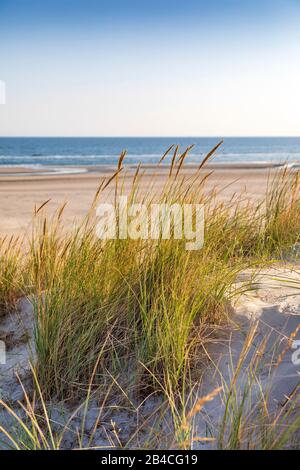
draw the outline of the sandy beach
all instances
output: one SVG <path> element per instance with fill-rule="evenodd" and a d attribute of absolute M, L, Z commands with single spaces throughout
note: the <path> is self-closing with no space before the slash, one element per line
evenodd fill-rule
<path fill-rule="evenodd" d="M 103 178 L 108 178 L 114 173 L 115 168 L 111 166 L 76 168 L 77 173 L 73 173 L 74 169 L 62 167 L 54 169 L 50 167 L 39 170 L 23 167 L 6 167 L 0 168 L 0 208 L 1 226 L 0 231 L 2 235 L 22 232 L 30 223 L 35 205 L 40 205 L 50 199 L 48 206 L 50 212 L 67 201 L 66 218 L 70 222 L 86 213 L 90 205 L 96 190 Z M 236 193 L 245 192 L 246 197 L 259 198 L 265 193 L 268 177 L 276 171 L 276 166 L 269 164 L 209 164 L 202 170 L 204 176 L 211 172 L 206 184 L 206 192 L 216 187 L 219 199 L 229 199 Z M 153 178 L 155 188 L 159 188 L 167 176 L 169 170 L 165 167 L 158 168 L 150 165 L 144 165 L 144 170 L 149 180 Z M 130 187 L 135 170 L 134 166 L 124 167 L 125 189 Z M 188 176 L 194 172 L 196 167 L 192 165 L 187 165 L 182 173 Z M 111 196 L 111 189 L 108 188 L 103 196 L 108 201 Z"/>
<path fill-rule="evenodd" d="M 300 1 L 205 2 L 201 1 L 104 2 L 100 0 L 35 2 L 0 1 L 0 450 L 19 450 L 31 460 L 34 451 L 79 450 L 86 452 L 54 453 L 49 458 L 84 460 L 87 464 L 122 465 L 134 469 L 140 464 L 191 465 L 225 462 L 265 460 L 270 463 L 276 450 L 276 461 L 289 466 L 286 450 L 300 450 L 300 207 L 299 60 Z M 45 454 L 39 453 L 43 465 Z"/>

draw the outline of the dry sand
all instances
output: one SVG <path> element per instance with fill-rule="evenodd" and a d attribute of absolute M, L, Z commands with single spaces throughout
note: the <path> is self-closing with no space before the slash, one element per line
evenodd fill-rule
<path fill-rule="evenodd" d="M 7 234 L 19 233 L 30 224 L 35 204 L 38 206 L 49 199 L 51 199 L 48 205 L 50 211 L 56 208 L 67 201 L 66 215 L 67 221 L 72 222 L 74 218 L 78 218 L 87 212 L 97 188 L 103 178 L 108 178 L 114 173 L 115 167 L 90 167 L 88 171 L 84 168 L 76 169 L 84 173 L 66 174 L 73 169 L 61 168 L 56 169 L 46 168 L 42 170 L 34 170 L 26 168 L 0 168 L 0 216 L 1 222 L 0 235 Z M 264 194 L 269 174 L 274 171 L 274 167 L 267 165 L 250 164 L 222 165 L 210 164 L 203 171 L 203 175 L 209 172 L 213 172 L 207 182 L 206 189 L 208 191 L 217 185 L 219 191 L 218 198 L 227 199 L 237 192 L 246 191 L 249 196 L 258 198 Z M 144 167 L 149 182 L 155 175 L 155 187 L 160 188 L 169 171 L 165 168 L 158 169 L 148 165 Z M 127 166 L 125 180 L 125 190 L 130 187 L 135 169 Z M 187 165 L 184 171 L 186 175 L 192 174 L 196 167 Z M 104 196 L 108 200 L 112 192 L 108 188 Z"/>
<path fill-rule="evenodd" d="M 229 384 L 245 340 L 247 334 L 253 322 L 258 322 L 256 334 L 238 379 L 238 386 L 242 389 L 247 380 L 249 365 L 263 339 L 268 338 L 259 373 L 259 377 L 262 389 L 258 391 L 255 385 L 249 394 L 254 404 L 258 393 L 269 393 L 270 411 L 275 412 L 296 389 L 299 384 L 299 366 L 292 362 L 292 350 L 289 346 L 289 338 L 300 326 L 300 277 L 299 270 L 288 268 L 273 268 L 261 274 L 253 291 L 240 297 L 233 307 L 230 326 L 222 331 L 222 337 L 212 345 L 210 355 L 214 362 L 210 371 L 205 367 L 205 374 L 198 392 L 198 397 L 210 392 L 219 385 Z M 30 222 L 34 205 L 38 205 L 51 198 L 50 208 L 54 209 L 64 202 L 69 201 L 67 215 L 70 221 L 82 215 L 87 211 L 101 179 L 113 174 L 113 168 L 93 168 L 88 172 L 80 174 L 43 174 L 26 169 L 7 169 L 0 171 L 0 194 L 1 234 L 21 232 Z M 0 324 L 0 335 L 9 342 L 6 365 L 0 365 L 1 393 L 17 409 L 16 400 L 21 399 L 22 393 L 14 374 L 17 370 L 26 383 L 30 375 L 28 363 L 32 341 L 32 308 L 30 302 L 24 300 L 20 303 L 18 311 L 1 319 Z M 246 190 L 247 195 L 254 198 L 260 198 L 265 193 L 270 167 L 221 166 L 207 168 L 205 172 L 213 170 L 207 186 L 207 192 L 215 186 L 220 189 L 219 198 L 230 198 L 234 193 Z M 201 413 L 196 416 L 194 430 L 196 436 L 216 435 L 221 418 L 224 412 L 224 402 L 221 395 L 205 406 Z M 137 424 L 137 414 L 118 410 L 112 418 L 119 423 L 121 434 L 125 441 L 134 430 Z M 53 403 L 53 414 L 56 423 L 61 421 L 65 423 L 71 412 L 62 405 Z M 99 404 L 94 403 L 88 413 L 85 435 L 86 441 L 99 411 Z M 159 188 L 167 174 L 166 170 L 157 171 L 148 166 L 149 178 L 155 173 L 155 183 Z M 108 445 L 107 430 L 101 428 L 92 445 Z M 270 373 L 270 365 L 281 351 L 286 351 L 284 356 L 272 375 Z M 155 398 L 151 398 L 145 405 L 145 413 L 152 413 L 159 404 Z M 63 446 L 74 447 L 75 432 L 71 430 Z M 193 447 L 206 449 L 216 444 L 196 441 Z M 130 186 L 134 169 L 129 168 L 126 178 L 126 188 Z M 298 283 L 291 288 L 283 279 L 274 279 L 279 276 Z M 0 412 L 0 422 L 8 421 L 7 412 Z M 247 279 L 252 273 L 245 273 L 243 281 Z M 190 168 L 184 171 L 188 174 L 193 170 Z M 111 416 L 107 416 L 106 422 L 110 422 Z M 299 340 L 299 331 L 294 339 Z"/>

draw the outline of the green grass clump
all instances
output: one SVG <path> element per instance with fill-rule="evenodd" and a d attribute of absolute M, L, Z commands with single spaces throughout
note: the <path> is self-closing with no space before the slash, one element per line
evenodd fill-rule
<path fill-rule="evenodd" d="M 264 240 L 269 249 L 278 254 L 299 242 L 300 232 L 300 218 L 299 214 L 300 206 L 300 192 L 299 171 L 290 171 L 286 169 L 277 174 L 270 182 L 267 192 L 265 204 L 265 219 Z"/>
<path fill-rule="evenodd" d="M 16 302 L 26 291 L 24 273 L 25 275 L 25 264 L 24 247 L 19 237 L 13 236 L 9 238 L 5 237 L 0 240 L 0 316 L 3 315 L 15 307 Z"/>
<path fill-rule="evenodd" d="M 118 196 L 124 194 L 125 181 L 122 177 L 124 152 L 121 156 L 116 173 L 101 183 L 90 210 L 81 222 L 71 229 L 64 227 L 64 206 L 51 217 L 45 216 L 46 204 L 35 212 L 34 228 L 26 261 L 26 274 L 33 298 L 35 317 L 36 372 L 39 385 L 46 400 L 55 398 L 64 400 L 84 398 L 93 375 L 93 387 L 106 385 L 112 376 L 126 381 L 128 388 L 138 394 L 158 389 L 172 399 L 173 409 L 177 406 L 185 407 L 185 395 L 191 382 L 197 375 L 202 350 L 215 327 L 226 321 L 230 299 L 241 292 L 236 286 L 237 275 L 247 268 L 260 266 L 273 260 L 277 260 L 298 241 L 300 229 L 299 208 L 300 204 L 298 172 L 283 170 L 269 187 L 264 201 L 243 200 L 239 194 L 227 202 L 218 202 L 213 191 L 208 194 L 205 190 L 208 175 L 203 173 L 203 166 L 218 146 L 206 156 L 193 176 L 186 176 L 182 169 L 190 148 L 181 154 L 175 149 L 167 177 L 159 190 L 154 191 L 153 181 L 146 180 L 139 166 L 132 178 L 132 185 L 128 195 L 129 202 L 140 202 L 149 207 L 152 202 L 170 204 L 205 204 L 205 243 L 200 251 L 186 251 L 185 240 L 163 240 L 98 240 L 96 233 L 95 207 L 100 202 L 105 202 L 104 191 L 109 185 L 114 185 L 113 200 L 118 204 Z M 0 290 L 1 302 L 11 304 L 20 294 L 23 261 L 19 245 L 11 242 L 1 252 Z"/>

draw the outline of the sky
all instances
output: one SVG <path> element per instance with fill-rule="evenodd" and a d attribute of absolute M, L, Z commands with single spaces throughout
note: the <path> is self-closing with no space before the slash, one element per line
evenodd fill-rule
<path fill-rule="evenodd" d="M 6 103 L 0 105 L 0 136 L 300 136 L 300 0 L 209 0 L 106 0 L 52 0 L 48 2 L 37 0 L 0 0 L 0 80 L 5 81 Z"/>

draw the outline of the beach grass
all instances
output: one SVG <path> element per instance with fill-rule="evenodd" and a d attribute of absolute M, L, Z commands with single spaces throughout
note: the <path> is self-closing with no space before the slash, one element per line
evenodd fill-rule
<path fill-rule="evenodd" d="M 10 237 L 4 237 L 0 239 L 0 317 L 16 306 L 16 302 L 25 292 L 25 280 L 24 275 L 26 262 L 22 248 L 22 239 L 18 236 L 12 236 Z"/>
<path fill-rule="evenodd" d="M 204 349 L 219 327 L 227 322 L 230 315 L 230 301 L 252 286 L 245 284 L 241 287 L 236 282 L 240 273 L 251 267 L 254 274 L 261 267 L 282 260 L 286 253 L 291 252 L 299 241 L 300 225 L 299 211 L 300 203 L 298 171 L 281 169 L 270 182 L 264 201 L 254 201 L 238 194 L 225 202 L 220 202 L 215 191 L 205 192 L 207 174 L 203 175 L 203 168 L 218 146 L 203 159 L 194 175 L 185 176 L 182 172 L 190 147 L 180 154 L 178 148 L 171 147 L 162 158 L 161 165 L 167 153 L 172 153 L 169 175 L 160 190 L 154 193 L 151 180 L 145 181 L 143 169 L 139 167 L 133 175 L 128 201 L 142 203 L 148 208 L 153 202 L 163 204 L 204 204 L 205 216 L 204 246 L 199 251 L 186 251 L 186 239 L 150 239 L 101 240 L 97 237 L 95 209 L 100 202 L 104 202 L 104 189 L 111 186 L 116 206 L 120 195 L 124 194 L 123 166 L 126 155 L 122 153 L 115 175 L 101 181 L 89 211 L 82 221 L 71 229 L 66 227 L 64 221 L 64 205 L 53 214 L 47 214 L 47 203 L 35 210 L 32 233 L 25 240 L 17 239 L 3 240 L 0 246 L 0 287 L 1 311 L 5 314 L 21 296 L 29 296 L 33 304 L 35 321 L 35 354 L 33 371 L 38 401 L 43 405 L 43 431 L 27 396 L 27 425 L 19 423 L 32 448 L 59 448 L 63 440 L 53 436 L 45 405 L 50 400 L 80 402 L 96 392 L 100 397 L 106 396 L 109 386 L 112 395 L 124 390 L 127 400 L 143 399 L 152 393 L 160 393 L 168 404 L 178 444 L 186 448 L 186 439 L 190 443 L 189 411 L 191 392 L 204 362 Z M 238 447 L 243 411 L 232 406 L 233 392 L 229 391 L 227 413 L 218 437 L 219 447 L 234 448 Z M 24 447 L 21 442 L 10 436 L 14 447 Z M 265 438 L 264 447 L 275 447 L 274 442 Z M 277 448 L 282 447 L 286 442 L 286 437 L 279 442 Z M 230 424 L 231 434 L 226 430 Z M 78 447 L 84 447 L 81 440 Z"/>

